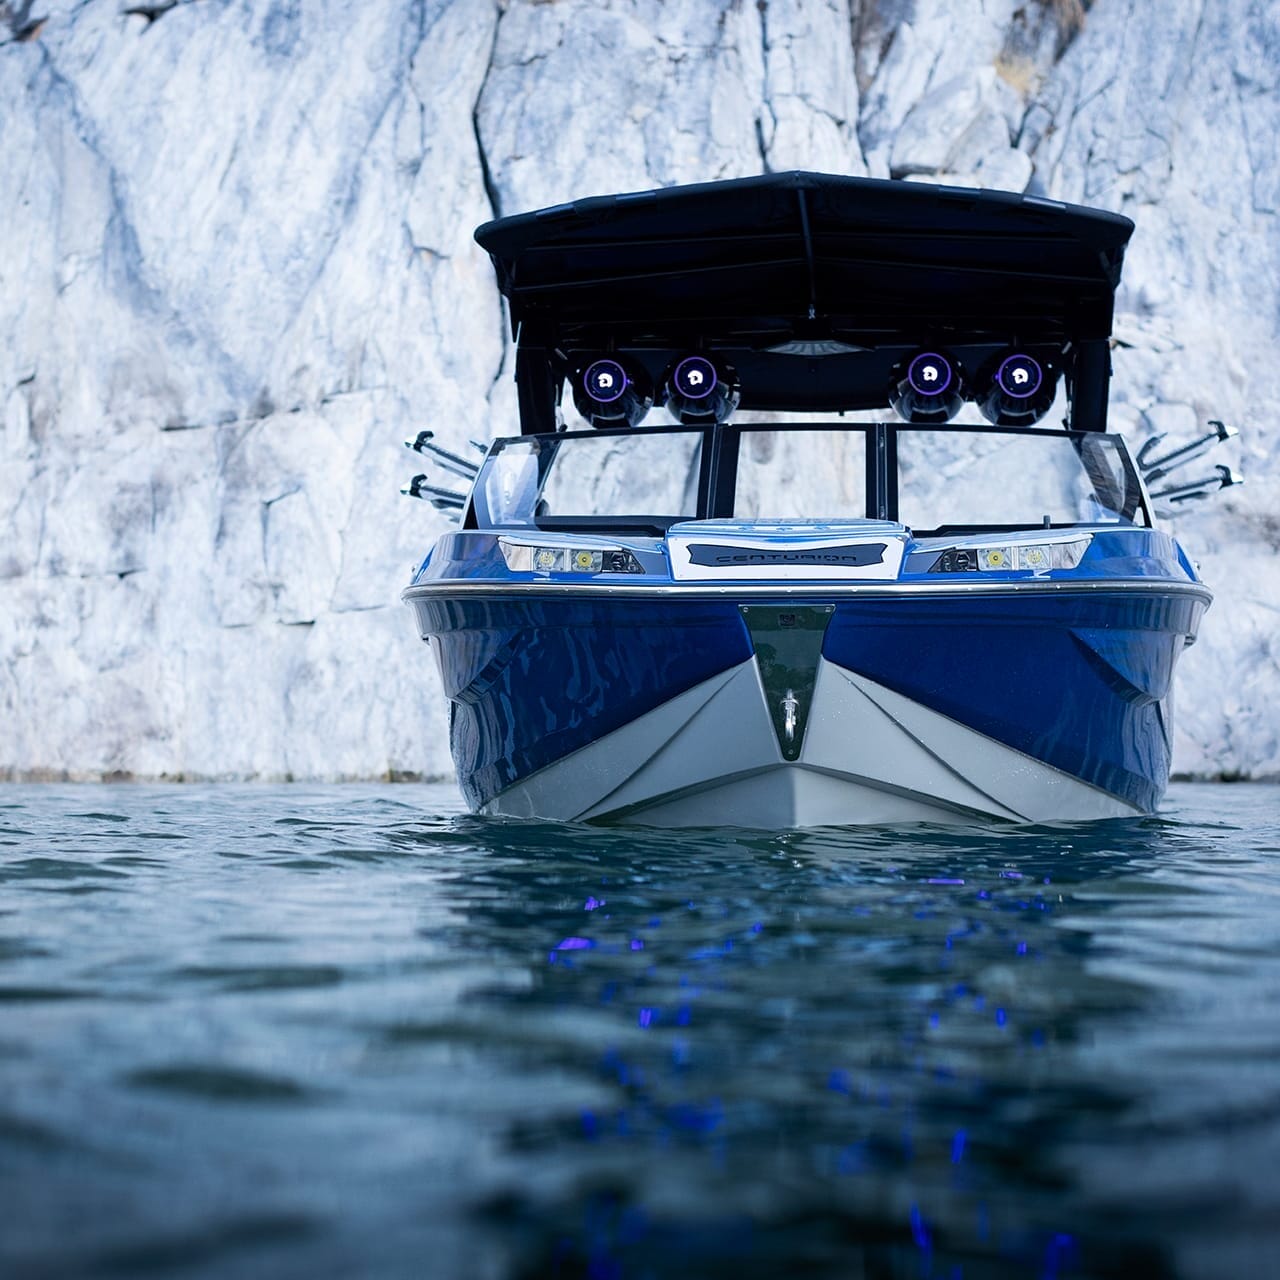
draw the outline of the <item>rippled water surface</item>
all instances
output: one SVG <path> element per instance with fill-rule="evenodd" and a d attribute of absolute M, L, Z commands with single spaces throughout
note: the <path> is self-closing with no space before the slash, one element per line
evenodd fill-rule
<path fill-rule="evenodd" d="M 479 820 L 462 813 L 452 788 L 0 788 L 0 1275 L 385 1276 L 1262 1277 L 1280 1275 L 1280 787 L 1181 787 L 1160 818 L 986 831 L 642 832 Z"/>

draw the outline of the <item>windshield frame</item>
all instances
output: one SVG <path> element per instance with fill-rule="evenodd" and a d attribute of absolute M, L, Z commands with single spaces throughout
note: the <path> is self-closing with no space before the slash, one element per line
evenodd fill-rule
<path fill-rule="evenodd" d="M 1105 478 L 1097 468 L 1091 470 L 1084 454 L 1092 445 L 1113 449 L 1124 473 L 1124 501 L 1115 521 L 1062 521 L 1049 524 L 988 522 L 977 525 L 942 524 L 935 529 L 912 529 L 917 537 L 1044 528 L 1060 529 L 1115 524 L 1149 528 L 1154 526 L 1146 491 L 1124 438 L 1117 433 L 1036 427 L 928 425 L 827 420 L 738 422 L 695 428 L 678 424 L 633 428 L 583 429 L 497 438 L 492 444 L 468 503 L 463 527 L 477 529 L 518 529 L 563 532 L 611 530 L 660 537 L 673 522 L 693 519 L 733 518 L 739 452 L 744 434 L 754 431 L 830 431 L 863 436 L 867 518 L 900 522 L 898 494 L 898 438 L 903 433 L 944 432 L 993 436 L 1037 437 L 1074 442 L 1083 470 L 1097 488 Z M 696 511 L 671 515 L 631 514 L 540 517 L 532 513 L 562 444 L 571 440 L 666 435 L 701 436 Z M 504 451 L 519 448 L 533 451 L 537 461 L 536 492 L 527 520 L 495 520 L 485 493 L 485 475 Z"/>

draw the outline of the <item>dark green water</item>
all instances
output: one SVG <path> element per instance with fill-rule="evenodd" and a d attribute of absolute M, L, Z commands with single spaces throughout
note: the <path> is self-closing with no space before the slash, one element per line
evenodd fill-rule
<path fill-rule="evenodd" d="M 644 833 L 477 820 L 461 814 L 451 788 L 7 788 L 0 791 L 0 1276 L 852 1277 L 1263 1277 L 1280 1275 L 1280 787 L 1181 787 L 1160 818 L 979 832 Z"/>

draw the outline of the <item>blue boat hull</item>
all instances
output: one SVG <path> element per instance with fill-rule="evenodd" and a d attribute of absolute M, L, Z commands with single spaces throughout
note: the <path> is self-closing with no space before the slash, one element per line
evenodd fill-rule
<path fill-rule="evenodd" d="M 750 641 L 738 610 L 717 602 L 664 600 L 658 610 L 648 601 L 577 597 L 544 599 L 524 597 L 414 601 L 420 633 L 433 641 L 450 710 L 451 747 L 460 786 L 470 808 L 483 808 L 508 786 L 618 729 L 678 695 L 751 656 Z"/>
<path fill-rule="evenodd" d="M 1028 589 L 1020 583 L 976 593 L 928 591 L 892 595 L 821 588 L 741 591 L 492 589 L 476 584 L 451 593 L 444 582 L 409 594 L 421 634 L 434 644 L 451 710 L 451 743 L 461 789 L 472 809 L 505 812 L 504 795 L 519 793 L 526 808 L 542 817 L 627 817 L 625 804 L 613 810 L 572 787 L 530 788 L 530 781 L 577 759 L 586 779 L 591 748 L 615 742 L 623 753 L 626 728 L 697 698 L 694 692 L 759 659 L 745 610 L 820 609 L 829 614 L 813 659 L 883 701 L 891 697 L 939 731 L 970 734 L 960 754 L 976 761 L 989 745 L 1004 772 L 1037 769 L 1063 781 L 1060 813 L 1037 808 L 1028 817 L 1097 816 L 1079 797 L 1099 795 L 1115 803 L 1107 812 L 1151 812 L 1167 785 L 1170 761 L 1170 687 L 1177 657 L 1194 636 L 1208 593 L 1180 585 L 1099 583 L 1064 590 Z M 787 753 L 780 737 L 738 772 L 755 775 L 806 768 L 831 778 L 842 771 L 838 743 L 818 764 Z M 768 738 L 771 690 L 756 670 L 765 717 L 755 730 L 733 710 L 725 729 Z M 993 803 L 985 817 L 1025 816 L 1016 803 Z M 844 721 L 853 735 L 879 733 L 847 710 Z M 667 768 L 699 775 L 705 740 L 686 764 Z M 902 730 L 935 756 L 929 729 Z M 980 801 L 953 802 L 961 816 L 984 816 Z M 862 766 L 846 772 L 862 786 L 869 770 Z M 973 772 L 962 762 L 951 762 L 951 772 Z M 986 794 L 981 777 L 966 780 Z"/>

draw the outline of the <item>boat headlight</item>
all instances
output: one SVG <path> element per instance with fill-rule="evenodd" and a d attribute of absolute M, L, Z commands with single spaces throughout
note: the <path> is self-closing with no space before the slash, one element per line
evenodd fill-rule
<path fill-rule="evenodd" d="M 932 573 L 1000 572 L 1012 570 L 1043 572 L 1056 569 L 1074 569 L 1079 565 L 1092 540 L 1086 536 L 1045 543 L 973 544 L 945 548 L 927 569 Z"/>
<path fill-rule="evenodd" d="M 509 570 L 516 572 L 532 572 L 544 574 L 573 574 L 592 575 L 602 573 L 644 574 L 644 569 L 632 551 L 618 547 L 586 547 L 538 546 L 526 543 L 518 543 L 500 537 L 499 547 Z"/>
<path fill-rule="evenodd" d="M 1021 570 L 1044 571 L 1055 569 L 1074 569 L 1079 565 L 1091 542 L 1090 536 L 1044 544 L 1021 544 L 1013 547 L 1014 567 Z"/>

